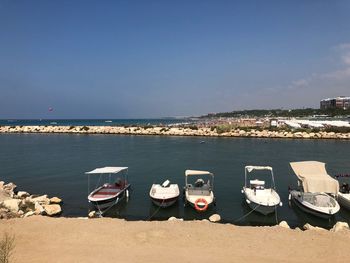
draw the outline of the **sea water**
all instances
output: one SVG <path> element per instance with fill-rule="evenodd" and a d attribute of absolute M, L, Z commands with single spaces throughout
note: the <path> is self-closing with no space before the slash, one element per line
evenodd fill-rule
<path fill-rule="evenodd" d="M 288 201 L 288 188 L 296 188 L 296 178 L 288 162 L 311 160 L 325 162 L 330 175 L 350 173 L 350 141 L 332 140 L 317 140 L 234 138 L 186 137 L 109 135 L 44 134 L 0 134 L 0 179 L 6 182 L 13 181 L 22 190 L 35 194 L 47 194 L 51 197 L 57 196 L 63 199 L 63 216 L 87 216 L 89 209 L 87 195 L 95 185 L 88 186 L 88 179 L 85 173 L 97 167 L 112 166 L 129 166 L 129 179 L 132 185 L 129 199 L 123 201 L 108 212 L 107 216 L 123 218 L 130 220 L 163 220 L 173 216 L 190 220 L 207 218 L 214 213 L 219 213 L 224 221 L 240 225 L 274 225 L 278 221 L 285 220 L 292 226 L 300 226 L 307 222 L 318 226 L 331 227 L 336 220 L 350 222 L 350 212 L 343 209 L 331 220 L 318 219 L 301 211 Z M 245 165 L 268 165 L 273 167 L 277 190 L 283 203 L 277 210 L 277 214 L 266 216 L 251 211 L 245 202 L 241 190 L 244 183 L 244 169 Z M 214 193 L 216 197 L 216 205 L 204 213 L 198 213 L 192 208 L 184 205 L 182 190 L 185 183 L 185 169 L 207 170 L 215 174 Z M 167 179 L 180 185 L 181 194 L 178 202 L 172 207 L 160 210 L 151 203 L 149 192 L 152 183 L 161 183 Z M 270 180 L 269 175 L 259 175 L 261 179 Z M 96 184 L 96 179 L 91 182 Z"/>

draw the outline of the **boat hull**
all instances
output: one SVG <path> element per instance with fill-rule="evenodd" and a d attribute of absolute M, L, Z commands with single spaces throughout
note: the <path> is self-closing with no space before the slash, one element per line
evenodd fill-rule
<path fill-rule="evenodd" d="M 186 204 L 190 204 L 190 206 L 194 208 L 196 211 L 203 212 L 207 211 L 215 202 L 214 193 L 211 191 L 210 190 L 208 195 L 202 195 L 190 194 L 188 189 L 185 189 L 185 194 Z M 207 204 L 206 206 L 203 202 L 195 202 L 199 199 L 204 199 Z"/>
<path fill-rule="evenodd" d="M 115 195 L 111 197 L 102 199 L 100 200 L 96 200 L 96 198 L 91 198 L 91 196 L 92 194 L 89 195 L 89 202 L 100 211 L 103 212 L 111 207 L 115 205 L 122 199 L 126 196 L 126 191 L 129 189 L 130 185 L 127 185 L 126 187 L 121 190 Z"/>
<path fill-rule="evenodd" d="M 327 219 L 331 218 L 335 213 L 339 211 L 339 207 L 334 209 L 334 210 L 329 211 L 328 213 L 324 211 L 316 210 L 317 209 L 315 206 L 315 208 L 307 206 L 308 204 L 305 203 L 301 198 L 301 192 L 297 191 L 291 191 L 290 194 L 293 201 L 298 207 L 299 208 L 306 213 L 313 215 L 320 218 Z"/>
<path fill-rule="evenodd" d="M 246 202 L 251 209 L 255 211 L 264 215 L 267 215 L 275 212 L 277 208 L 277 207 L 281 205 L 280 198 L 276 191 L 272 189 L 256 190 L 255 191 L 249 188 L 243 187 L 242 192 L 244 194 Z"/>
<path fill-rule="evenodd" d="M 267 215 L 275 212 L 277 208 L 278 205 L 271 206 L 267 206 L 255 203 L 256 202 L 250 202 L 252 201 L 247 202 L 247 199 L 246 201 L 248 205 L 251 209 L 264 215 Z"/>
<path fill-rule="evenodd" d="M 164 208 L 169 207 L 173 205 L 177 202 L 178 198 L 178 197 L 164 199 L 160 199 L 154 198 L 151 197 L 152 202 L 157 206 L 158 206 L 162 208 Z"/>
<path fill-rule="evenodd" d="M 348 194 L 338 193 L 338 202 L 340 205 L 342 207 L 348 210 L 350 210 L 350 194 Z"/>

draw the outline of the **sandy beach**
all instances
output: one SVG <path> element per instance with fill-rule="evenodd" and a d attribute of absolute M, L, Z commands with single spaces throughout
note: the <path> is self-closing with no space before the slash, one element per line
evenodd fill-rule
<path fill-rule="evenodd" d="M 13 262 L 112 262 L 192 262 L 196 261 L 205 262 L 343 262 L 348 255 L 346 248 L 350 241 L 350 231 L 332 232 L 324 230 L 317 231 L 311 230 L 304 231 L 287 229 L 279 226 L 271 227 L 241 227 L 228 224 L 220 224 L 198 221 L 158 221 L 150 222 L 140 221 L 128 222 L 123 220 L 106 218 L 101 219 L 55 218 L 38 216 L 22 219 L 0 220 L 0 232 L 7 231 L 15 235 L 16 243 Z"/>

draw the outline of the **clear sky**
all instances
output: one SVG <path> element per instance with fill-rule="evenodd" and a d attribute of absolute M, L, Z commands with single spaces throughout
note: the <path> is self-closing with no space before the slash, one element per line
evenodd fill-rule
<path fill-rule="evenodd" d="M 191 116 L 242 109 L 318 107 L 321 98 L 350 94 L 350 1 L 314 1 L 310 0 L 272 1 L 218 1 L 193 0 L 91 1 L 87 0 L 53 1 L 0 0 L 0 118 L 153 118 L 169 116 Z"/>

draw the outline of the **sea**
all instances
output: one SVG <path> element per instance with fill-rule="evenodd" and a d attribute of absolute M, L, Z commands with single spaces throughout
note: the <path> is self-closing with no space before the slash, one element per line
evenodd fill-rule
<path fill-rule="evenodd" d="M 320 219 L 305 213 L 288 200 L 289 190 L 297 187 L 297 180 L 288 162 L 311 160 L 325 162 L 328 173 L 333 176 L 339 174 L 350 174 L 350 141 L 336 140 L 263 139 L 253 138 L 227 138 L 163 136 L 107 135 L 91 134 L 0 134 L 0 180 L 7 182 L 14 182 L 19 189 L 34 194 L 46 194 L 62 198 L 64 202 L 62 216 L 69 217 L 87 216 L 91 208 L 87 199 L 88 194 L 98 184 L 97 177 L 91 179 L 89 188 L 86 172 L 98 167 L 111 166 L 129 166 L 128 175 L 132 186 L 129 197 L 107 212 L 105 216 L 134 220 L 165 220 L 173 216 L 187 220 L 203 220 L 215 213 L 220 215 L 223 223 L 258 226 L 265 225 L 273 225 L 285 219 L 291 227 L 300 227 L 306 223 L 327 228 L 332 227 L 336 221 L 344 221 L 350 223 L 350 212 L 342 208 L 338 214 L 329 220 Z M 181 193 L 185 182 L 185 169 L 207 170 L 214 173 L 214 192 L 217 204 L 204 213 L 199 213 L 189 206 L 185 206 L 182 194 L 176 204 L 170 208 L 160 209 L 154 206 L 149 197 L 150 186 L 154 183 L 161 183 L 167 179 L 180 185 Z M 244 169 L 246 165 L 264 165 L 273 166 L 277 191 L 281 198 L 283 205 L 277 209 L 277 213 L 266 216 L 251 211 L 245 202 L 241 190 L 244 183 Z M 89 125 L 82 120 L 75 121 L 65 120 L 66 125 Z M 269 181 L 268 174 L 257 174 L 258 179 Z M 139 124 L 138 120 L 128 124 Z M 146 124 L 155 122 L 143 120 Z M 98 124 L 102 121 L 93 120 Z"/>

